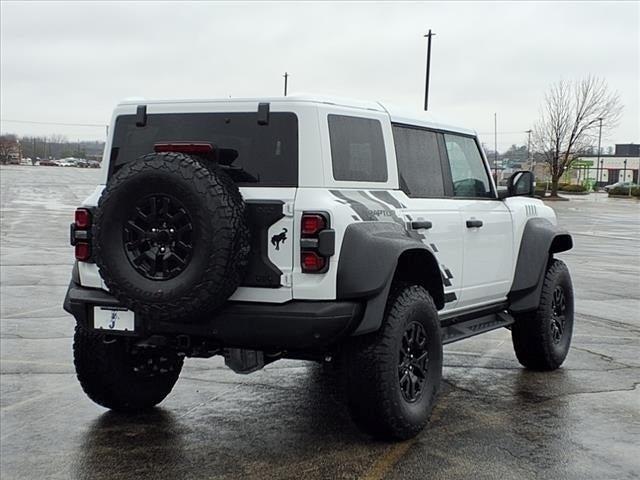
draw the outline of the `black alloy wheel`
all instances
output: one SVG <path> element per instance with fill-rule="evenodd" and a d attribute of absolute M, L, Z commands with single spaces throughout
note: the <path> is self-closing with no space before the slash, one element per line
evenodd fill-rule
<path fill-rule="evenodd" d="M 129 218 L 124 225 L 123 230 L 125 254 L 135 270 L 146 278 L 153 280 L 165 280 L 176 277 L 187 267 L 191 258 L 194 246 L 192 237 L 193 227 L 192 221 L 182 202 L 169 195 L 151 195 L 142 199 L 135 205 Z"/>
<path fill-rule="evenodd" d="M 559 285 L 554 290 L 552 300 L 552 317 L 550 325 L 552 337 L 554 344 L 560 344 L 565 329 L 566 315 L 566 302 L 563 287 Z"/>
<path fill-rule="evenodd" d="M 398 375 L 400 387 L 403 397 L 407 402 L 414 403 L 420 399 L 424 391 L 425 383 L 427 379 L 428 356 L 427 345 L 427 336 L 424 328 L 421 323 L 414 321 L 408 325 L 402 338 L 399 354 L 398 367 Z"/>
<path fill-rule="evenodd" d="M 565 360 L 570 348 L 574 323 L 574 294 L 570 274 L 566 265 L 560 259 L 552 259 L 548 266 L 543 280 L 539 304 L 536 310 L 519 313 L 514 313 L 515 323 L 511 326 L 512 341 L 517 358 L 524 367 L 539 371 L 548 371 L 557 369 Z"/>

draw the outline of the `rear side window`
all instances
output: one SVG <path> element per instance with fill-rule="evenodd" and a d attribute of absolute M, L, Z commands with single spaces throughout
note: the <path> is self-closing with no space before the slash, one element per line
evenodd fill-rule
<path fill-rule="evenodd" d="M 124 115 L 117 118 L 115 126 L 110 165 L 110 175 L 124 164 L 154 151 L 154 144 L 159 143 L 186 142 L 202 142 L 211 143 L 218 152 L 221 164 L 227 164 L 226 169 L 237 184 L 248 186 L 298 186 L 298 122 L 295 114 L 284 112 L 271 112 L 268 125 L 258 125 L 257 120 L 257 112 L 235 113 L 203 113 L 149 114 L 145 127 L 137 127 L 135 115 Z"/>
<path fill-rule="evenodd" d="M 442 173 L 442 166 L 438 146 L 437 133 L 421 129 L 394 125 L 393 132 L 399 176 L 400 187 L 409 197 L 444 197 L 444 185 Z"/>
<path fill-rule="evenodd" d="M 444 137 L 450 166 L 453 185 L 453 195 L 456 197 L 482 197 L 493 198 L 494 196 L 491 189 L 489 177 L 477 144 L 473 138 L 469 137 L 450 134 L 445 134 Z"/>
<path fill-rule="evenodd" d="M 386 182 L 388 177 L 384 142 L 381 124 L 378 120 L 356 117 L 330 114 L 328 118 L 333 174 L 334 179 L 343 181 Z"/>

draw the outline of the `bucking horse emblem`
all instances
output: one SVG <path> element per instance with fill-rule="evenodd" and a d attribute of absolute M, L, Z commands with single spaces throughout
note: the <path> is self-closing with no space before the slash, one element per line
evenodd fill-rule
<path fill-rule="evenodd" d="M 271 239 L 271 244 L 276 247 L 274 248 L 279 251 L 280 243 L 284 243 L 286 239 L 286 233 L 289 231 L 285 228 L 284 227 L 282 232 L 276 235 L 274 235 Z"/>

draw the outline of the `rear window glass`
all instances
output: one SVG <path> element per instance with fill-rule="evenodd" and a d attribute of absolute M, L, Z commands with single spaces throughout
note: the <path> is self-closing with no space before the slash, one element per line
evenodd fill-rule
<path fill-rule="evenodd" d="M 334 180 L 372 182 L 383 182 L 387 180 L 387 166 L 381 124 L 378 120 L 356 117 L 337 115 L 328 115 L 333 174 Z"/>
<path fill-rule="evenodd" d="M 145 127 L 137 127 L 135 115 L 123 115 L 118 117 L 116 121 L 111 156 L 110 175 L 124 164 L 154 151 L 154 144 L 159 143 L 186 142 L 204 142 L 212 144 L 219 154 L 221 162 L 229 165 L 227 169 L 238 185 L 257 186 L 298 186 L 298 127 L 296 114 L 284 112 L 271 112 L 268 125 L 258 125 L 257 120 L 257 112 L 245 113 L 233 113 L 206 113 L 148 114 Z"/>

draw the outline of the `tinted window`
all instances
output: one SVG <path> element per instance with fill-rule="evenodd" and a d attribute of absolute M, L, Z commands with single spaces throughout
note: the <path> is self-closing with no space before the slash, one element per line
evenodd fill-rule
<path fill-rule="evenodd" d="M 444 186 L 436 133 L 424 130 L 413 128 L 394 126 L 393 131 L 396 154 L 398 166 L 400 186 L 407 195 L 414 197 L 439 197 L 444 196 Z"/>
<path fill-rule="evenodd" d="M 328 115 L 328 121 L 330 138 L 333 174 L 334 180 L 356 181 L 383 182 L 387 180 L 387 168 L 381 124 L 378 120 L 338 115 Z"/>
<path fill-rule="evenodd" d="M 297 117 L 292 113 L 274 112 L 270 114 L 268 125 L 257 125 L 257 113 L 247 113 L 151 114 L 147 116 L 147 124 L 143 127 L 135 126 L 135 115 L 125 115 L 117 118 L 114 134 L 110 173 L 126 163 L 134 160 L 145 154 L 153 152 L 155 143 L 187 142 L 203 142 L 210 143 L 215 147 L 220 163 L 228 166 L 227 170 L 238 184 L 253 186 L 298 186 L 298 136 Z"/>
<path fill-rule="evenodd" d="M 454 196 L 465 197 L 493 197 L 487 172 L 485 168 L 483 160 L 475 140 L 470 137 L 447 134 L 444 137 L 449 160 L 453 185 Z"/>

